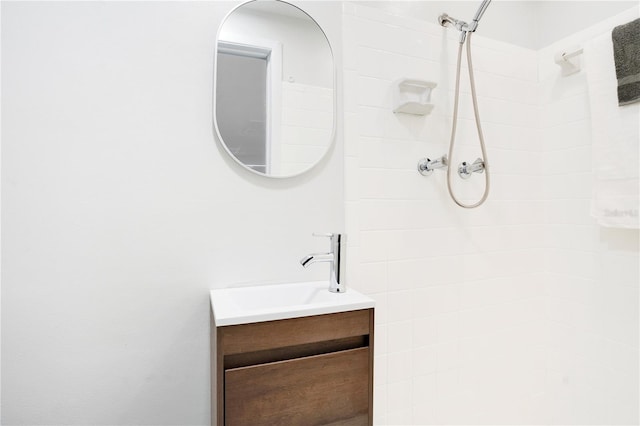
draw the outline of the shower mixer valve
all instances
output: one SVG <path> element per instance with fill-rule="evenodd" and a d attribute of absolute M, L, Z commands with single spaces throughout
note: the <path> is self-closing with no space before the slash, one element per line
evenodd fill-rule
<path fill-rule="evenodd" d="M 471 177 L 472 173 L 483 173 L 485 169 L 484 161 L 480 157 L 471 164 L 466 163 L 468 162 L 463 162 L 459 165 L 458 170 L 458 175 L 463 179 L 467 179 Z"/>
<path fill-rule="evenodd" d="M 448 164 L 447 157 L 448 156 L 444 155 L 434 160 L 427 158 L 422 158 L 418 163 L 418 171 L 424 176 L 428 176 L 432 174 L 433 170 L 441 168 L 446 168 Z"/>

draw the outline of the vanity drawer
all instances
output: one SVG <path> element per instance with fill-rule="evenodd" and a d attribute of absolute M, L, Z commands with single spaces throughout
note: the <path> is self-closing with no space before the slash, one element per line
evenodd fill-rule
<path fill-rule="evenodd" d="M 370 309 L 289 319 L 221 327 L 220 332 L 221 345 L 225 355 L 269 350 L 279 348 L 316 343 L 369 335 L 371 326 Z"/>
<path fill-rule="evenodd" d="M 226 370 L 224 374 L 225 395 L 224 400 L 225 426 L 245 425 L 257 426 L 262 425 L 365 425 L 369 424 L 369 393 L 371 376 L 369 368 L 370 348 L 365 347 L 337 352 Z"/>

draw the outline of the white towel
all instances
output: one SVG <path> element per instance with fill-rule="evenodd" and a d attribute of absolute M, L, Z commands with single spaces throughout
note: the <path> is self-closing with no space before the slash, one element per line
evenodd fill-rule
<path fill-rule="evenodd" d="M 585 57 L 591 115 L 594 185 L 591 212 L 601 226 L 640 229 L 639 213 L 640 207 L 639 153 L 640 139 L 640 103 L 618 106 L 617 91 L 617 83 L 613 53 L 613 47 L 610 32 L 594 38 L 585 49 Z"/>

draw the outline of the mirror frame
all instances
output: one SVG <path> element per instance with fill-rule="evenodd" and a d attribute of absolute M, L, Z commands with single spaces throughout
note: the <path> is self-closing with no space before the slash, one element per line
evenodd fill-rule
<path fill-rule="evenodd" d="M 213 126 L 219 143 L 230 157 L 244 169 L 259 176 L 276 179 L 284 179 L 296 177 L 308 172 L 316 167 L 326 159 L 329 154 L 333 149 L 336 142 L 338 113 L 337 112 L 338 101 L 337 84 L 337 68 L 332 45 L 325 31 L 315 19 L 308 13 L 300 7 L 288 2 L 284 0 L 248 0 L 236 6 L 226 14 L 220 24 L 216 35 L 214 51 L 213 86 Z M 240 8 L 250 3 L 256 2 L 266 3 L 269 2 L 277 2 L 286 4 L 299 10 L 312 20 L 317 26 L 326 40 L 332 62 L 332 72 L 333 82 L 332 86 L 333 94 L 333 116 L 331 134 L 325 151 L 311 166 L 296 173 L 284 175 L 272 175 L 258 171 L 246 165 L 235 156 L 229 149 L 221 136 L 217 120 L 217 98 L 218 56 L 220 36 L 224 24 L 233 13 Z"/>

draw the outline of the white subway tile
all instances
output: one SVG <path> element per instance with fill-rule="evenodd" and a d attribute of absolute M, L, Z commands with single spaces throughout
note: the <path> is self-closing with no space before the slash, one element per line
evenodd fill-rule
<path fill-rule="evenodd" d="M 548 260 L 549 272 L 558 274 L 574 276 L 580 278 L 589 279 L 595 276 L 598 267 L 599 259 L 596 253 L 588 251 L 558 249 L 549 249 L 548 252 L 549 255 Z"/>
<path fill-rule="evenodd" d="M 414 308 L 417 315 L 424 316 L 453 312 L 458 310 L 460 306 L 460 286 L 455 284 L 449 284 L 451 285 L 431 286 L 415 290 L 416 299 Z"/>
<path fill-rule="evenodd" d="M 387 385 L 385 384 L 378 385 L 376 384 L 374 388 L 374 395 L 373 399 L 374 403 L 373 410 L 373 417 L 374 415 L 373 424 L 376 425 L 387 425 L 386 412 L 387 414 L 387 402 L 388 398 L 387 393 Z"/>
<path fill-rule="evenodd" d="M 437 343 L 444 343 L 448 344 L 458 340 L 460 333 L 460 327 L 459 314 L 456 312 L 450 312 L 452 313 L 435 314 Z"/>
<path fill-rule="evenodd" d="M 406 380 L 400 381 L 391 382 L 387 385 L 388 391 L 387 406 L 388 416 L 397 415 L 398 412 L 409 410 L 409 414 L 410 416 L 411 402 L 411 391 L 412 387 L 411 380 Z M 392 421 L 390 416 L 388 420 Z"/>
<path fill-rule="evenodd" d="M 585 199 L 555 199 L 557 200 L 547 201 L 545 204 L 544 210 L 546 219 L 545 218 L 546 223 L 554 224 L 595 225 L 594 219 L 590 216 L 590 208 L 591 200 Z"/>
<path fill-rule="evenodd" d="M 399 382 L 404 382 L 411 379 L 413 373 L 412 362 L 412 351 L 395 351 L 391 350 L 388 355 L 388 383 L 393 384 Z M 410 399 L 409 401 L 406 403 L 410 403 Z"/>
<path fill-rule="evenodd" d="M 384 262 L 375 262 L 371 263 L 360 263 L 359 267 L 360 271 L 359 278 L 362 288 L 367 288 L 367 294 L 383 293 L 388 289 L 387 264 Z"/>
<path fill-rule="evenodd" d="M 413 426 L 412 413 L 412 407 L 406 407 L 399 410 L 393 411 L 388 413 L 387 420 L 389 424 L 396 425 L 400 426 L 401 425 Z"/>
<path fill-rule="evenodd" d="M 426 409 L 432 405 L 437 397 L 436 383 L 435 374 L 427 374 L 425 375 L 418 375 L 413 379 L 412 386 L 412 391 L 413 405 L 415 408 Z M 414 411 L 414 419 L 416 416 L 416 411 Z M 420 417 L 425 414 L 420 413 Z M 419 422 L 421 420 L 415 419 Z"/>
<path fill-rule="evenodd" d="M 381 355 L 376 355 L 374 362 L 374 386 L 377 387 L 381 385 L 386 385 L 387 383 L 388 360 L 388 356 L 385 354 Z"/>
<path fill-rule="evenodd" d="M 548 175 L 541 179 L 545 186 L 545 199 L 551 200 L 564 199 L 591 199 L 593 192 L 593 175 L 590 171 L 580 173 Z"/>
<path fill-rule="evenodd" d="M 415 296 L 413 291 L 398 291 L 396 292 L 388 292 L 388 322 L 401 321 L 408 321 L 412 319 L 414 310 L 414 304 Z"/>
<path fill-rule="evenodd" d="M 375 300 L 375 323 L 377 328 L 379 324 L 380 325 L 384 325 L 386 330 L 386 325 L 388 321 L 388 297 L 387 293 L 377 293 L 375 294 L 371 294 L 368 296 Z M 386 349 L 386 337 L 382 342 Z M 378 335 L 375 339 L 378 340 Z M 376 334 L 377 332 L 380 330 L 376 330 Z"/>
<path fill-rule="evenodd" d="M 401 351 L 399 352 L 410 351 L 412 348 L 413 332 L 412 321 L 403 321 L 401 322 L 392 322 L 388 323 L 388 343 L 389 347 L 392 352 Z"/>
<path fill-rule="evenodd" d="M 434 346 L 433 349 L 436 354 L 436 365 L 437 371 L 449 370 L 455 368 L 459 367 L 460 361 L 459 349 L 459 345 L 457 341 L 452 341 L 454 342 L 441 343 Z"/>
<path fill-rule="evenodd" d="M 574 96 L 560 99 L 550 103 L 550 104 L 543 109 L 541 120 L 546 126 L 551 127 L 563 124 L 586 119 L 590 116 L 588 97 L 584 94 Z"/>
<path fill-rule="evenodd" d="M 450 281 L 443 281 L 449 277 L 451 269 L 447 269 L 445 264 L 446 258 L 421 258 L 419 259 L 393 261 L 388 263 L 390 287 L 395 290 L 420 288 L 431 285 L 441 285 Z"/>
<path fill-rule="evenodd" d="M 389 353 L 388 347 L 388 327 L 386 322 L 377 322 L 378 310 L 376 304 L 376 318 L 374 341 L 374 353 L 375 357 L 386 355 Z M 379 301 L 376 299 L 376 303 Z"/>
<path fill-rule="evenodd" d="M 433 345 L 438 342 L 438 330 L 435 315 L 425 316 L 420 316 L 420 313 L 417 313 L 415 318 L 413 321 L 413 336 L 412 340 L 415 348 L 419 348 L 424 346 Z"/>
<path fill-rule="evenodd" d="M 361 198 L 366 199 L 400 199 L 404 200 L 421 199 L 425 199 L 428 193 L 428 182 L 425 183 L 422 176 L 414 169 L 404 170 L 370 169 L 360 169 L 358 173 L 358 190 Z"/>
<path fill-rule="evenodd" d="M 379 262 L 387 260 L 387 250 L 390 239 L 390 232 L 370 231 L 360 231 L 360 258 L 362 262 Z"/>
<path fill-rule="evenodd" d="M 413 363 L 415 376 L 418 377 L 425 375 L 430 375 L 436 372 L 437 368 L 437 363 L 435 346 L 422 346 L 417 348 L 412 351 L 413 355 Z"/>

